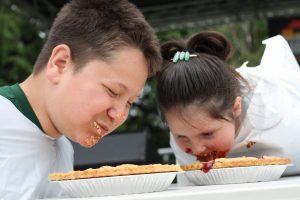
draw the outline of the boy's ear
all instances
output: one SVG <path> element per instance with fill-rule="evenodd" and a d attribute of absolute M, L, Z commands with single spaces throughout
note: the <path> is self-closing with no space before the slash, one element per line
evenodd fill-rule
<path fill-rule="evenodd" d="M 239 96 L 237 96 L 235 100 L 235 102 L 233 108 L 233 115 L 235 118 L 240 116 L 240 115 L 242 111 L 242 98 Z"/>
<path fill-rule="evenodd" d="M 71 61 L 71 52 L 70 47 L 64 44 L 61 44 L 57 46 L 52 50 L 52 53 L 48 61 L 47 66 L 46 73 L 48 80 L 54 83 L 58 83 L 62 74 L 70 67 Z"/>

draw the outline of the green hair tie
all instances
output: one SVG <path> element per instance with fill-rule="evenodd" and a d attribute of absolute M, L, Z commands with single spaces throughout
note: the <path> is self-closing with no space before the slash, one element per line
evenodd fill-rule
<path fill-rule="evenodd" d="M 175 63 L 180 60 L 181 61 L 189 61 L 190 57 L 194 57 L 198 55 L 194 54 L 191 54 L 187 51 L 184 52 L 184 51 L 179 52 L 178 50 L 174 55 L 173 59 L 170 59 Z"/>
<path fill-rule="evenodd" d="M 173 60 L 174 64 L 175 63 L 178 61 L 180 54 L 180 53 L 181 52 L 177 51 L 174 56 L 172 60 Z"/>

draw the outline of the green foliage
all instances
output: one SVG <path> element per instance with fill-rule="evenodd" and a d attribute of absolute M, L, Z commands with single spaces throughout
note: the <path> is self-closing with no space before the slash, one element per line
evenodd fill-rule
<path fill-rule="evenodd" d="M 229 24 L 220 26 L 216 29 L 223 33 L 228 37 L 231 42 L 233 46 L 233 54 L 231 60 L 230 58 L 230 63 L 234 66 L 240 66 L 244 61 L 249 61 L 249 66 L 255 66 L 259 64 L 262 55 L 264 50 L 264 45 L 262 45 L 262 41 L 268 37 L 267 20 L 265 19 L 257 19 L 259 20 L 246 21 L 233 24 Z"/>
<path fill-rule="evenodd" d="M 0 41 L 1 39 L 0 48 L 0 85 L 11 84 L 24 80 L 31 72 L 35 59 L 42 44 L 42 39 L 38 35 L 38 30 L 25 18 L 15 12 L 17 8 L 15 4 L 10 4 L 7 1 L 1 4 L 0 21 L 1 26 L 0 33 Z"/>

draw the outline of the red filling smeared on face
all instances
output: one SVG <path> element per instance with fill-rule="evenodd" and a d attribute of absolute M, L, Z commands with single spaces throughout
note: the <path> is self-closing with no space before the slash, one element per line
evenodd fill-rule
<path fill-rule="evenodd" d="M 222 158 L 226 157 L 227 153 L 228 155 L 229 150 L 225 150 L 227 151 L 220 152 L 216 152 L 215 154 L 215 158 L 213 159 Z"/>
<path fill-rule="evenodd" d="M 191 154 L 192 152 L 190 148 L 186 148 L 185 151 L 186 153 Z"/>
<path fill-rule="evenodd" d="M 196 156 L 198 161 L 202 162 L 203 166 L 201 170 L 206 173 L 210 171 L 210 169 L 212 169 L 214 163 L 216 158 L 222 158 L 226 157 L 226 156 L 229 151 L 230 150 L 224 150 L 226 151 L 212 152 L 207 156 L 197 155 L 193 155 Z M 189 154 L 193 154 L 191 148 L 186 147 L 185 152 Z"/>
<path fill-rule="evenodd" d="M 215 163 L 215 159 L 220 158 L 224 158 L 227 154 L 230 151 L 228 150 L 220 152 L 213 152 L 210 154 L 211 155 L 206 157 L 200 156 L 196 156 L 198 161 L 202 162 L 203 166 L 201 170 L 205 173 L 209 172 L 212 168 L 214 163 Z"/>
<path fill-rule="evenodd" d="M 207 155 L 208 156 L 199 155 L 195 155 L 200 162 L 208 162 L 212 160 L 214 160 L 218 158 L 223 158 L 227 155 L 228 151 L 227 149 L 227 151 L 219 152 L 212 152 Z"/>

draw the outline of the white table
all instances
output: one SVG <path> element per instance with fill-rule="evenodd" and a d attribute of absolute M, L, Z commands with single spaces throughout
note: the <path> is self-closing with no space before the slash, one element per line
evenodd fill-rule
<path fill-rule="evenodd" d="M 276 181 L 266 182 L 251 183 L 237 184 L 217 185 L 203 186 L 178 186 L 175 184 L 165 191 L 159 192 L 148 193 L 128 195 L 112 196 L 99 197 L 79 198 L 73 200 L 227 200 L 225 199 L 234 200 L 260 200 L 258 199 L 267 200 L 300 200 L 300 176 L 292 176 L 290 177 L 283 177 Z M 71 200 L 70 199 L 63 199 L 65 200 Z"/>

